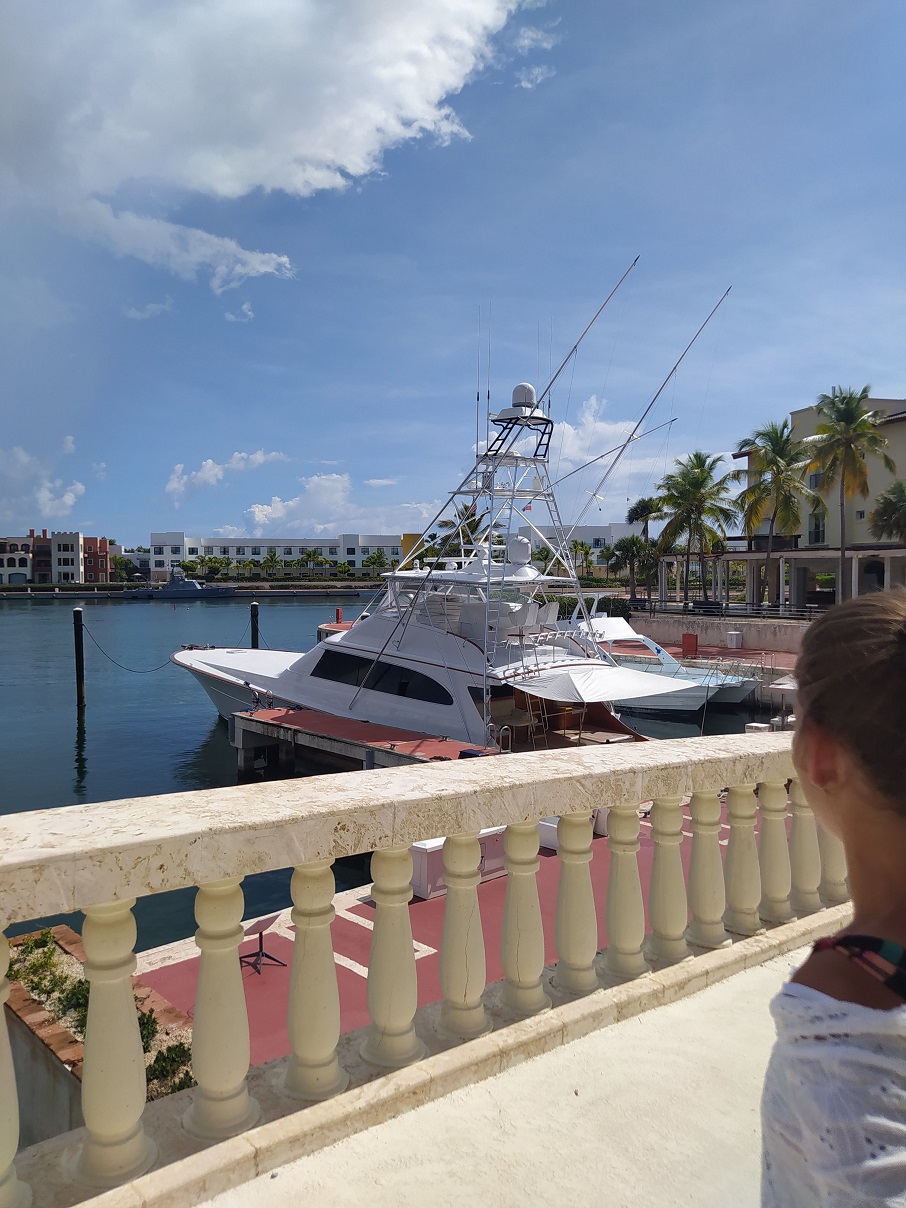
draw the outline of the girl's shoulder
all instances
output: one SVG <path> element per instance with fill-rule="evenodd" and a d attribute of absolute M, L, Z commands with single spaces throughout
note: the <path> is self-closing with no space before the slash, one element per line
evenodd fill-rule
<path fill-rule="evenodd" d="M 816 941 L 810 956 L 791 978 L 793 984 L 807 987 L 834 999 L 881 1011 L 889 1011 L 906 1005 L 906 947 L 877 937 L 844 933 Z"/>

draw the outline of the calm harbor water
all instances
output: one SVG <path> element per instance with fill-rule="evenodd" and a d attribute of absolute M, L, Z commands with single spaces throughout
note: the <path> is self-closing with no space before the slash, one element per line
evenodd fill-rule
<path fill-rule="evenodd" d="M 36 597 L 0 600 L 0 683 L 5 699 L 2 745 L 4 770 L 0 814 L 231 785 L 236 783 L 236 756 L 228 741 L 226 722 L 218 719 L 206 694 L 191 676 L 166 661 L 183 644 L 246 645 L 249 641 L 249 598 L 178 603 L 105 599 L 76 601 Z M 357 616 L 368 601 L 329 597 L 269 599 L 263 592 L 260 601 L 260 643 L 274 648 L 307 649 L 315 643 L 316 629 L 341 604 L 347 620 Z M 136 907 L 140 950 L 189 935 L 194 931 L 191 890 L 138 900 Z M 289 906 L 289 870 L 245 879 L 247 918 Z M 84 607 L 86 708 L 81 722 L 76 709 L 73 645 L 73 605 Z M 677 722 L 634 716 L 630 723 L 656 739 L 701 734 L 702 718 Z M 714 711 L 704 717 L 704 733 L 740 733 L 749 715 Z M 356 883 L 362 869 L 337 868 L 339 888 Z"/>

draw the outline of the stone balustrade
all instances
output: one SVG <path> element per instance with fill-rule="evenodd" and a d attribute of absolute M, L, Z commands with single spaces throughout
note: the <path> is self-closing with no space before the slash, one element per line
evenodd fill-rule
<path fill-rule="evenodd" d="M 440 955 L 441 1027 L 457 1041 L 477 1037 L 492 1027 L 485 1001 L 485 943 L 499 943 L 504 976 L 498 999 L 510 1021 L 550 1009 L 551 994 L 580 996 L 729 944 L 736 938 L 846 899 L 845 868 L 839 842 L 819 832 L 792 774 L 789 734 L 765 734 L 566 750 L 284 781 L 7 816 L 0 820 L 0 921 L 5 925 L 76 909 L 85 911 L 86 974 L 91 986 L 83 1080 L 84 1138 L 71 1177 L 86 1190 L 116 1186 L 151 1168 L 157 1154 L 143 1128 L 144 1084 L 138 1025 L 131 993 L 135 928 L 131 908 L 137 897 L 195 885 L 199 972 L 193 1036 L 193 1068 L 197 1083 L 182 1120 L 185 1133 L 208 1141 L 231 1137 L 254 1125 L 260 1109 L 248 1089 L 249 1030 L 239 964 L 244 875 L 291 867 L 295 937 L 287 1011 L 291 1052 L 280 1092 L 289 1099 L 312 1103 L 343 1092 L 348 1078 L 336 1055 L 341 1025 L 331 933 L 334 858 L 371 851 L 375 914 L 367 990 L 370 1021 L 360 1056 L 382 1070 L 417 1062 L 426 1050 L 416 1031 L 416 968 L 409 917 L 412 842 L 443 834 L 447 894 Z M 20 1208 L 31 1200 L 13 1162 L 19 1136 L 14 1075 L 5 1025 L 0 1030 L 0 1208 Z M 478 906 L 480 829 L 505 824 L 506 900 L 500 937 L 483 934 Z M 539 818 L 558 816 L 560 879 L 554 921 L 558 962 L 551 975 L 544 967 L 543 923 L 537 889 Z M 608 809 L 609 868 L 605 901 L 595 901 L 591 879 L 593 810 Z M 654 852 L 646 904 L 638 859 L 642 805 L 649 809 Z M 7 996 L 8 947 L 0 935 L 0 1002 Z M 602 922 L 609 940 L 602 957 L 597 939 Z M 719 841 L 724 810 L 729 838 Z"/>

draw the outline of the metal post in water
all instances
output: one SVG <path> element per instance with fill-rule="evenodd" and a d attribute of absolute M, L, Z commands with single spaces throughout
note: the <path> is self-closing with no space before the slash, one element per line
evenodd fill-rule
<path fill-rule="evenodd" d="M 75 663 L 77 699 L 77 709 L 82 711 L 85 707 L 85 688 L 83 642 L 83 611 L 81 607 L 75 607 L 73 611 Z"/>
<path fill-rule="evenodd" d="M 258 602 L 251 602 L 250 607 L 251 629 L 251 649 L 259 649 L 259 606 Z"/>

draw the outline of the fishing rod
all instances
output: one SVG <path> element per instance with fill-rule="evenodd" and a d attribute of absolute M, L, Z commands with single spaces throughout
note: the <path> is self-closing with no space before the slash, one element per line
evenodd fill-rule
<path fill-rule="evenodd" d="M 639 418 L 629 436 L 617 453 L 613 461 L 593 491 L 590 498 L 567 534 L 567 541 L 587 513 L 593 499 L 616 467 L 626 449 L 635 438 L 641 425 L 676 372 L 685 357 L 727 297 L 732 287 L 729 286 L 682 352 Z"/>
<path fill-rule="evenodd" d="M 564 369 L 577 350 L 587 334 L 607 305 L 641 257 L 637 256 L 630 265 L 608 295 L 569 352 L 548 384 L 536 400 L 536 405 L 540 406 L 543 401 L 549 394 Z"/>

